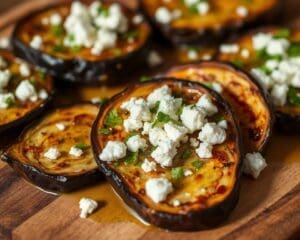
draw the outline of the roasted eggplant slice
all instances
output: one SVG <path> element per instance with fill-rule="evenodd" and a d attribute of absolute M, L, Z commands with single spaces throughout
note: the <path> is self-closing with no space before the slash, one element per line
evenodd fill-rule
<path fill-rule="evenodd" d="M 240 125 L 243 137 L 246 152 L 258 152 L 262 150 L 268 141 L 272 132 L 273 122 L 273 116 L 270 103 L 267 95 L 259 86 L 253 78 L 233 66 L 224 63 L 211 61 L 184 65 L 171 68 L 165 75 L 171 77 L 199 82 L 219 92 L 230 105 L 236 114 Z"/>
<path fill-rule="evenodd" d="M 46 75 L 44 71 L 36 68 L 19 59 L 14 57 L 11 53 L 6 50 L 0 50 L 0 133 L 7 130 L 20 126 L 29 122 L 44 110 L 48 103 L 51 99 L 54 91 L 52 78 Z"/>
<path fill-rule="evenodd" d="M 15 54 L 33 63 L 48 69 L 52 75 L 61 80 L 83 83 L 94 84 L 104 83 L 107 84 L 113 83 L 114 80 L 123 73 L 129 73 L 141 63 L 143 63 L 149 47 L 151 31 L 149 24 L 144 21 L 141 15 L 126 8 L 118 3 L 103 1 L 83 1 L 83 3 L 76 1 L 72 3 L 53 6 L 30 14 L 19 22 L 14 31 L 12 38 L 12 43 Z"/>
<path fill-rule="evenodd" d="M 300 64 L 300 30 L 296 28 L 276 27 L 264 27 L 250 32 L 227 44 L 222 45 L 218 54 L 218 58 L 222 60 L 230 61 L 239 65 L 252 74 L 258 81 L 269 93 L 277 113 L 277 124 L 280 129 L 289 132 L 300 133 L 300 78 L 299 74 Z"/>
<path fill-rule="evenodd" d="M 41 120 L 32 124 L 20 137 L 19 141 L 10 147 L 3 155 L 4 160 L 22 176 L 30 182 L 48 191 L 59 192 L 68 192 L 96 182 L 103 176 L 98 170 L 97 165 L 94 159 L 90 142 L 90 131 L 97 114 L 99 107 L 89 103 L 85 103 L 59 109 L 47 115 Z"/>
<path fill-rule="evenodd" d="M 130 87 L 115 97 L 101 108 L 92 130 L 92 142 L 98 165 L 116 191 L 130 208 L 134 210 L 142 219 L 156 226 L 176 231 L 188 231 L 200 229 L 218 224 L 227 217 L 236 204 L 238 199 L 242 155 L 239 132 L 233 116 L 228 106 L 221 97 L 202 84 L 167 78 L 138 84 Z"/>
<path fill-rule="evenodd" d="M 226 1 L 220 0 L 200 0 L 196 1 L 180 0 L 167 1 L 161 0 L 141 0 L 141 9 L 154 25 L 159 29 L 163 36 L 175 44 L 198 44 L 211 44 L 221 40 L 226 33 L 235 31 L 247 26 L 262 22 L 270 21 L 279 13 L 280 7 L 280 0 L 264 0 L 266 1 L 256 0 L 249 1 L 241 0 Z"/>

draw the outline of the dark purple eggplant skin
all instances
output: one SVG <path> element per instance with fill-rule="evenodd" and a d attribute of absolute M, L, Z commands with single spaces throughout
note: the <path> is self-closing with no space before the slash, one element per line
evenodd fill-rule
<path fill-rule="evenodd" d="M 62 81 L 69 83 L 76 83 L 86 85 L 111 85 L 122 84 L 125 82 L 120 82 L 120 76 L 130 74 L 140 66 L 146 63 L 145 60 L 151 48 L 152 42 L 152 33 L 150 33 L 148 38 L 144 45 L 129 54 L 114 58 L 114 59 L 103 61 L 90 61 L 80 58 L 69 60 L 61 59 L 31 47 L 22 42 L 17 36 L 17 32 L 22 28 L 22 23 L 27 21 L 31 16 L 39 12 L 55 6 L 54 4 L 52 6 L 32 12 L 18 22 L 12 34 L 11 41 L 12 48 L 15 55 L 33 64 L 44 68 L 55 78 L 58 83 Z"/>
<path fill-rule="evenodd" d="M 136 84 L 139 86 L 146 84 L 171 80 L 177 82 L 183 86 L 200 86 L 208 90 L 212 96 L 214 96 L 223 107 L 228 112 L 232 115 L 235 125 L 238 140 L 237 141 L 239 152 L 239 161 L 236 172 L 236 181 L 229 196 L 221 203 L 201 211 L 192 211 L 187 214 L 172 214 L 160 211 L 156 211 L 150 208 L 135 194 L 130 191 L 128 187 L 124 183 L 125 181 L 121 175 L 107 164 L 99 159 L 100 150 L 97 141 L 97 124 L 104 112 L 106 107 L 110 101 L 116 101 L 122 96 L 126 94 L 134 85 L 130 86 L 122 92 L 113 97 L 111 100 L 102 105 L 93 126 L 91 136 L 91 140 L 95 158 L 98 165 L 101 171 L 116 192 L 133 211 L 142 219 L 146 222 L 157 227 L 174 231 L 195 231 L 213 228 L 225 221 L 238 203 L 240 188 L 240 184 L 242 172 L 243 160 L 244 152 L 240 130 L 235 117 L 228 105 L 222 98 L 220 95 L 200 83 L 180 80 L 173 78 L 156 78 L 148 82 Z"/>
<path fill-rule="evenodd" d="M 246 21 L 232 22 L 221 28 L 217 30 L 207 29 L 199 29 L 199 31 L 195 31 L 187 29 L 173 30 L 168 24 L 164 25 L 157 23 L 154 18 L 148 15 L 147 11 L 143 5 L 143 0 L 139 0 L 139 9 L 148 20 L 156 31 L 165 39 L 175 46 L 186 45 L 197 45 L 212 46 L 220 43 L 226 38 L 231 35 L 234 35 L 237 31 L 242 32 L 252 28 L 260 26 L 262 23 L 266 24 L 277 23 L 283 9 L 283 4 L 281 1 L 275 6 L 264 14 L 258 17 L 252 21 Z"/>
<path fill-rule="evenodd" d="M 278 132 L 290 135 L 299 134 L 300 132 L 300 116 L 296 115 L 289 114 L 277 111 L 276 114 L 276 119 L 275 128 Z"/>
<path fill-rule="evenodd" d="M 22 177 L 27 180 L 27 181 L 44 190 L 55 193 L 66 193 L 71 192 L 90 185 L 98 183 L 100 181 L 104 180 L 104 175 L 97 169 L 88 172 L 80 175 L 74 176 L 68 176 L 49 174 L 31 165 L 22 163 L 13 157 L 8 154 L 4 151 L 0 158 L 2 160 L 8 164 Z M 33 122 L 25 128 L 24 128 L 17 141 L 21 141 L 22 138 L 27 131 L 29 129 L 33 127 L 42 120 L 38 120 Z M 68 105 L 61 108 L 73 106 L 71 105 Z M 88 103 L 86 102 L 80 102 L 83 103 Z"/>

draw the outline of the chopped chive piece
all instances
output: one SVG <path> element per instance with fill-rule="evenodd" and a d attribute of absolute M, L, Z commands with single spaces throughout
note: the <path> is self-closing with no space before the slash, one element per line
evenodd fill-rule
<path fill-rule="evenodd" d="M 274 35 L 274 38 L 288 38 L 290 36 L 291 32 L 288 28 L 281 28 L 283 29 L 279 29 Z"/>
<path fill-rule="evenodd" d="M 130 132 L 126 137 L 124 140 L 126 142 L 132 137 L 138 135 L 138 133 L 136 132 Z"/>
<path fill-rule="evenodd" d="M 140 82 L 146 82 L 151 80 L 151 77 L 149 76 L 144 76 L 146 75 L 140 77 Z"/>
<path fill-rule="evenodd" d="M 182 167 L 175 167 L 177 168 L 172 168 L 171 173 L 173 179 L 178 180 L 179 180 L 184 177 L 184 171 Z"/>
<path fill-rule="evenodd" d="M 182 160 L 183 158 L 184 160 L 189 158 L 192 154 L 192 150 L 188 148 L 189 149 L 185 149 L 182 154 L 181 156 Z"/>
<path fill-rule="evenodd" d="M 196 160 L 192 162 L 192 166 L 195 167 L 196 170 L 198 170 L 204 165 L 204 161 L 198 160 Z"/>
<path fill-rule="evenodd" d="M 63 36 L 64 32 L 64 30 L 62 26 L 63 25 L 55 25 L 51 27 L 51 31 L 56 37 L 60 37 Z"/>
<path fill-rule="evenodd" d="M 108 127 L 113 127 L 117 125 L 121 125 L 123 122 L 122 118 L 119 115 L 117 111 L 118 110 L 111 110 L 108 114 L 108 115 L 105 120 L 104 124 Z"/>
<path fill-rule="evenodd" d="M 124 161 L 126 165 L 130 165 L 134 164 L 134 165 L 138 164 L 138 152 L 128 152 L 127 156 L 124 159 Z"/>
<path fill-rule="evenodd" d="M 74 146 L 74 147 L 78 149 L 84 150 L 88 148 L 89 147 L 85 144 L 83 143 L 79 143 Z"/>
<path fill-rule="evenodd" d="M 288 93 L 288 103 L 294 106 L 300 106 L 300 93 L 296 88 L 292 87 L 290 87 Z"/>
<path fill-rule="evenodd" d="M 298 42 L 294 42 L 293 44 L 292 42 L 287 52 L 289 57 L 296 57 L 300 56 L 300 43 Z"/>
<path fill-rule="evenodd" d="M 156 114 L 159 108 L 160 102 L 161 101 L 157 101 L 154 106 L 154 107 L 150 109 L 150 112 L 154 114 Z"/>
<path fill-rule="evenodd" d="M 99 134 L 105 135 L 109 135 L 111 132 L 111 130 L 107 128 L 101 128 L 100 130 L 99 128 L 99 132 L 98 130 Z"/>

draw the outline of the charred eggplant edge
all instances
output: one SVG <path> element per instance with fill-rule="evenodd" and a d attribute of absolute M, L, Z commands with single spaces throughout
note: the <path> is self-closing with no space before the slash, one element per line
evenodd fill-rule
<path fill-rule="evenodd" d="M 240 179 L 241 177 L 244 152 L 239 127 L 233 113 L 225 102 L 219 95 L 203 85 L 196 82 L 192 82 L 180 80 L 173 78 L 157 78 L 149 82 L 133 84 L 120 93 L 116 95 L 108 102 L 102 105 L 93 126 L 91 135 L 93 148 L 96 161 L 100 169 L 104 174 L 116 192 L 135 213 L 145 221 L 157 227 L 174 231 L 194 231 L 202 229 L 210 228 L 220 223 L 226 219 L 237 203 L 239 198 Z M 216 98 L 219 104 L 221 104 L 232 117 L 237 136 L 238 160 L 235 176 L 236 175 L 235 183 L 228 197 L 221 203 L 200 211 L 192 211 L 187 214 L 174 214 L 153 210 L 147 206 L 144 202 L 139 199 L 139 196 L 132 192 L 128 188 L 124 183 L 124 179 L 118 172 L 114 170 L 106 163 L 99 159 L 100 148 L 99 147 L 97 138 L 98 132 L 97 130 L 98 122 L 102 116 L 105 109 L 109 104 L 109 103 L 117 100 L 131 91 L 131 89 L 144 85 L 163 82 L 166 81 L 173 81 L 184 86 L 199 86 L 207 90 L 210 94 Z"/>
<path fill-rule="evenodd" d="M 10 148 L 8 147 L 1 156 L 2 160 L 9 164 L 18 174 L 34 185 L 43 189 L 49 191 L 56 193 L 65 192 L 70 192 L 76 190 L 85 186 L 93 184 L 100 180 L 105 179 L 101 172 L 97 168 L 91 171 L 85 173 L 81 175 L 73 176 L 67 176 L 51 174 L 47 173 L 36 167 L 29 164 L 23 163 L 8 154 L 7 150 Z M 33 128 L 49 115 L 60 109 L 62 110 L 71 107 L 83 105 L 87 104 L 96 105 L 89 102 L 82 102 L 75 104 L 71 104 L 55 109 L 51 111 L 41 119 L 35 121 L 24 129 L 20 135 L 16 143 L 22 142 L 23 138 L 29 129 Z"/>
<path fill-rule="evenodd" d="M 137 62 L 144 62 L 144 60 L 151 48 L 152 42 L 152 27 L 149 25 L 150 32 L 148 38 L 145 43 L 135 50 L 125 55 L 103 61 L 91 61 L 80 58 L 76 58 L 69 60 L 65 60 L 61 58 L 58 58 L 40 50 L 33 48 L 21 41 L 18 37 L 18 33 L 21 27 L 28 19 L 42 11 L 45 11 L 60 6 L 60 4 L 53 4 L 46 7 L 35 10 L 31 12 L 20 20 L 18 22 L 14 28 L 11 38 L 11 43 L 14 55 L 26 60 L 31 63 L 44 68 L 58 81 L 62 81 L 87 85 L 116 84 L 118 83 L 116 78 L 123 73 L 127 73 L 132 71 L 136 68 Z M 104 79 L 109 78 L 109 81 L 100 80 L 103 75 Z M 122 4 L 122 7 L 128 8 Z"/>

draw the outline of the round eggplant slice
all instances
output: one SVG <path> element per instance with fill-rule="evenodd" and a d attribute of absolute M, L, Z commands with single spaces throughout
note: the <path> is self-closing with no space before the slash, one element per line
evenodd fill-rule
<path fill-rule="evenodd" d="M 113 84 L 122 73 L 129 73 L 143 63 L 148 53 L 151 35 L 151 27 L 141 16 L 119 4 L 105 1 L 83 1 L 84 3 L 75 2 L 66 4 L 56 5 L 31 13 L 20 21 L 15 28 L 12 38 L 12 43 L 15 54 L 35 64 L 45 68 L 55 77 L 59 80 L 87 84 Z"/>
<path fill-rule="evenodd" d="M 278 14 L 280 10 L 280 0 L 268 0 L 262 1 L 258 0 L 246 1 L 242 0 L 226 1 L 218 0 L 198 1 L 172 0 L 174 1 L 154 0 L 141 0 L 141 9 L 154 25 L 159 29 L 163 36 L 176 45 L 181 44 L 205 44 L 209 45 L 218 42 L 227 34 L 238 30 L 246 26 L 257 24 L 261 22 L 272 21 Z"/>
<path fill-rule="evenodd" d="M 4 154 L 4 160 L 22 176 L 30 182 L 43 189 L 54 192 L 68 192 L 93 183 L 102 178 L 102 174 L 98 170 L 97 165 L 94 159 L 90 142 L 90 131 L 99 109 L 96 105 L 85 103 L 55 110 L 47 115 L 41 120 L 32 124 L 23 133 L 17 143 L 13 144 Z"/>
<path fill-rule="evenodd" d="M 271 136 L 273 124 L 273 116 L 267 95 L 260 87 L 253 78 L 242 71 L 228 64 L 210 61 L 212 62 L 202 62 L 174 67 L 164 74 L 165 76 L 197 82 L 201 83 L 219 92 L 232 108 L 236 115 L 240 126 L 245 146 L 245 151 L 250 152 L 258 152 L 262 150 Z"/>
<path fill-rule="evenodd" d="M 235 53 L 225 53 L 220 50 L 217 57 L 218 59 L 237 63 L 254 77 L 269 93 L 272 101 L 275 107 L 277 119 L 277 127 L 286 132 L 300 133 L 300 82 L 298 73 L 300 68 L 300 32 L 299 28 L 288 27 L 265 27 L 249 32 L 228 44 L 237 46 L 239 50 Z M 281 50 L 281 52 L 273 52 L 277 50 Z M 278 46 L 273 48 L 278 42 Z M 247 53 L 245 56 L 242 52 Z"/>
<path fill-rule="evenodd" d="M 0 133 L 5 131 L 25 124 L 31 121 L 43 111 L 52 98 L 54 91 L 52 78 L 45 74 L 45 72 L 28 64 L 22 60 L 15 57 L 7 50 L 0 50 Z"/>
<path fill-rule="evenodd" d="M 242 159 L 241 147 L 239 131 L 233 115 L 225 101 L 217 94 L 199 83 L 183 81 L 170 78 L 164 78 L 131 86 L 102 106 L 92 129 L 92 143 L 97 163 L 115 190 L 132 210 L 145 221 L 158 227 L 178 231 L 191 231 L 213 226 L 226 219 L 236 204 L 238 199 Z M 194 121 L 191 112 L 203 111 L 195 105 L 201 97 L 209 98 L 212 104 L 216 107 L 214 113 L 209 115 L 203 123 L 212 124 L 226 135 L 226 141 L 213 146 L 211 156 L 205 156 L 199 157 L 197 152 L 204 146 L 197 148 L 197 138 L 199 131 L 190 129 L 180 141 L 175 137 L 179 132 L 183 133 L 187 122 L 199 124 L 201 120 Z M 147 118 L 149 122 L 143 122 L 145 128 L 132 131 L 128 131 L 128 124 L 142 106 L 143 119 Z M 214 122 L 220 122 L 227 123 L 224 129 Z M 155 139 L 155 131 L 160 131 L 162 135 Z M 136 143 L 140 144 L 140 150 L 132 149 Z M 169 131 L 168 127 L 175 128 L 179 131 Z M 167 108 L 171 111 L 170 115 L 165 113 Z M 151 117 L 146 106 L 150 106 Z M 171 114 L 175 108 L 179 109 Z"/>

